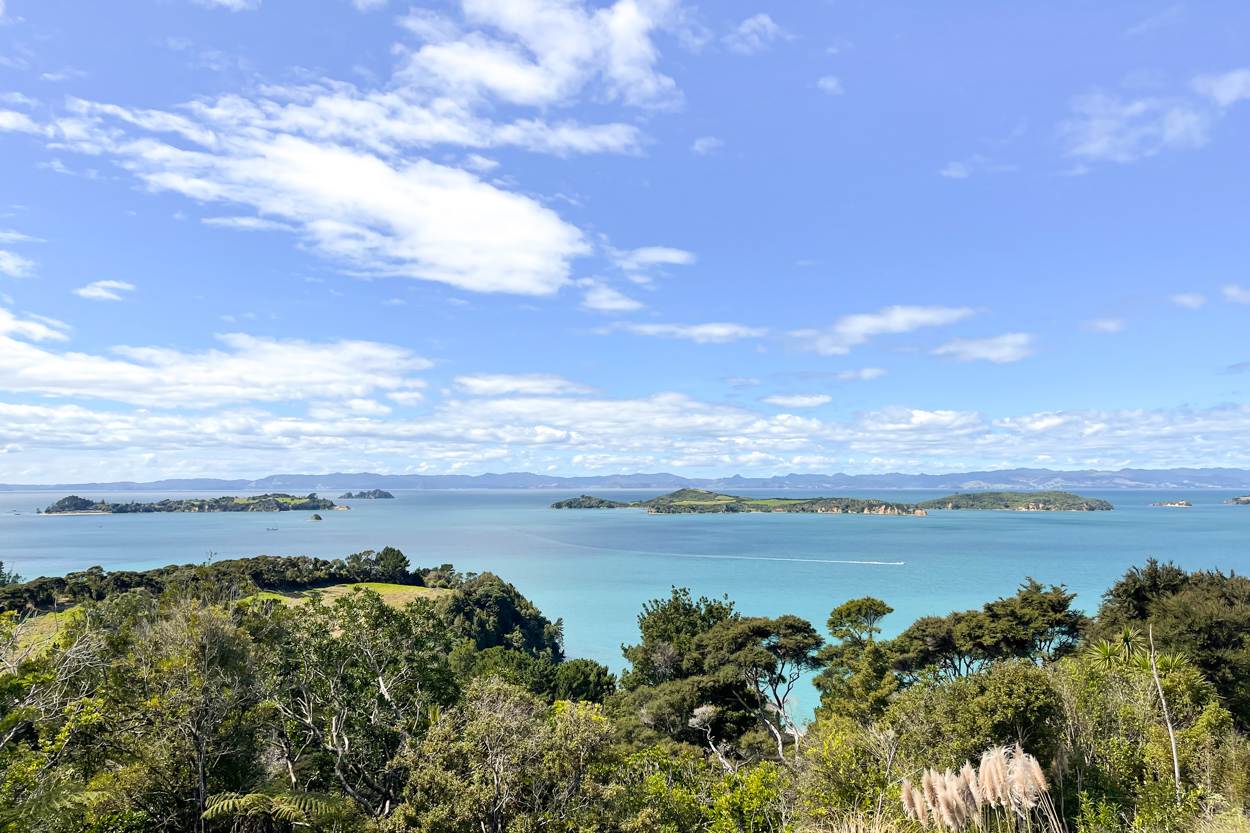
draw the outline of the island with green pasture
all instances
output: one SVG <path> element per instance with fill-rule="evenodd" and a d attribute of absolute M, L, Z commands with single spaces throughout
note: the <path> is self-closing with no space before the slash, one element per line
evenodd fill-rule
<path fill-rule="evenodd" d="M 622 502 L 586 495 L 553 503 L 552 509 L 602 509 L 641 508 L 652 514 L 788 513 L 830 514 L 910 515 L 924 516 L 926 511 L 914 504 L 889 502 L 870 498 L 829 497 L 794 499 L 790 498 L 753 498 L 718 493 L 701 489 L 687 488 L 644 501 Z"/>
<path fill-rule="evenodd" d="M 921 502 L 919 507 L 929 510 L 981 510 L 1004 511 L 1107 511 L 1113 509 L 1113 505 L 1105 500 L 1085 497 L 1064 491 L 1009 492 L 1003 491 L 959 493 Z"/>
<path fill-rule="evenodd" d="M 154 502 L 117 502 L 97 501 L 71 494 L 42 509 L 42 514 L 51 515 L 174 513 L 311 511 L 350 508 L 319 497 L 314 493 L 303 497 L 280 493 L 249 496 L 225 496 L 214 498 L 194 498 L 166 499 Z"/>
<path fill-rule="evenodd" d="M 392 493 L 379 489 L 372 489 L 370 490 L 361 490 L 357 492 L 348 491 L 339 497 L 340 500 L 367 499 L 395 499 Z"/>

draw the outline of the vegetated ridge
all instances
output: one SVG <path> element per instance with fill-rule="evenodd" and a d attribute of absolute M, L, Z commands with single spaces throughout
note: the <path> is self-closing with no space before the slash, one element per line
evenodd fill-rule
<path fill-rule="evenodd" d="M 394 495 L 387 491 L 380 489 L 371 489 L 369 490 L 361 490 L 357 492 L 348 491 L 338 498 L 342 500 L 355 499 L 394 499 Z"/>
<path fill-rule="evenodd" d="M 75 495 L 64 497 L 42 510 L 44 515 L 71 514 L 203 513 L 208 512 L 274 512 L 304 510 L 309 511 L 349 508 L 337 506 L 333 501 L 317 497 L 315 493 L 303 497 L 279 493 L 251 496 L 225 496 L 214 498 L 197 498 L 169 499 L 153 502 L 117 502 L 95 501 Z"/>

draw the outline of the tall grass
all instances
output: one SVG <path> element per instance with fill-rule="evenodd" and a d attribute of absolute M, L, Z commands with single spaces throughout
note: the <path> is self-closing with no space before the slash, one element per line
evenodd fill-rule
<path fill-rule="evenodd" d="M 906 780 L 902 781 L 901 796 L 904 814 L 927 828 L 955 831 L 1019 831 L 1023 833 L 1066 833 L 1066 827 L 1055 809 L 1044 773 L 1037 759 L 1016 747 L 994 747 L 981 756 L 979 768 L 967 761 L 959 771 L 928 769 L 924 771 L 918 785 Z"/>

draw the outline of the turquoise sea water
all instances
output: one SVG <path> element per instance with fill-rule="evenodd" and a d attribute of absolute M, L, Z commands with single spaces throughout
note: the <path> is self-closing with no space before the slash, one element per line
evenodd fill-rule
<path fill-rule="evenodd" d="M 702 595 L 728 594 L 745 614 L 797 613 L 821 627 L 832 607 L 850 598 L 870 594 L 886 599 L 897 611 L 884 622 L 887 632 L 899 631 L 918 616 L 971 607 L 1012 591 L 1025 576 L 1069 585 L 1085 609 L 1096 608 L 1100 593 L 1127 569 L 1153 555 L 1192 568 L 1250 569 L 1250 507 L 1227 505 L 1228 492 L 1087 492 L 1112 501 L 1116 511 L 1083 513 L 935 512 L 924 518 L 761 514 L 729 515 L 650 515 L 634 510 L 554 511 L 548 505 L 573 493 L 552 491 L 443 492 L 397 492 L 395 500 L 351 501 L 351 512 L 324 512 L 320 524 L 308 520 L 309 513 L 168 514 L 61 517 L 38 517 L 33 511 L 63 496 L 59 493 L 0 493 L 0 559 L 27 577 L 59 574 L 97 564 L 109 569 L 131 569 L 265 553 L 339 557 L 361 549 L 397 545 L 419 566 L 450 562 L 463 571 L 492 571 L 514 583 L 551 618 L 563 617 L 568 655 L 590 657 L 620 669 L 620 644 L 636 639 L 636 616 L 643 602 L 681 584 Z M 91 493 L 90 498 L 151 501 L 171 494 Z M 865 495 L 914 502 L 938 493 L 907 491 Z M 1191 499 L 1191 509 L 1152 508 L 1151 501 Z M 619 500 L 654 496 L 654 492 L 612 492 Z"/>

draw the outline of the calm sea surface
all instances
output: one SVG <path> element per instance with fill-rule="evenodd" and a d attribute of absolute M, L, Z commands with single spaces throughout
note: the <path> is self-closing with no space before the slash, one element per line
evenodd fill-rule
<path fill-rule="evenodd" d="M 0 493 L 0 560 L 28 578 L 100 565 L 108 569 L 132 569 L 258 554 L 300 554 L 336 558 L 361 549 L 398 545 L 417 566 L 449 562 L 466 571 L 493 571 L 514 584 L 551 618 L 563 617 L 568 655 L 594 658 L 619 670 L 621 644 L 636 640 L 636 616 L 643 602 L 679 585 L 705 595 L 728 594 L 745 614 L 797 613 L 822 627 L 832 606 L 868 593 L 883 598 L 897 610 L 885 623 L 888 636 L 921 615 L 968 608 L 1012 591 L 1025 576 L 1069 585 L 1085 609 L 1096 608 L 1100 593 L 1129 567 L 1153 556 L 1187 567 L 1250 571 L 1250 507 L 1226 505 L 1229 492 L 1086 492 L 1113 502 L 1116 511 L 1083 513 L 937 512 L 924 518 L 761 514 L 652 516 L 638 511 L 554 511 L 548 504 L 575 493 L 552 491 L 441 492 L 399 491 L 395 500 L 351 501 L 351 512 L 324 512 L 321 524 L 308 521 L 309 513 L 166 514 L 42 518 L 33 511 L 62 497 L 61 493 Z M 149 500 L 200 493 L 92 493 L 88 497 L 118 500 Z M 899 491 L 859 495 L 911 502 L 940 493 Z M 1195 504 L 1189 509 L 1152 508 L 1151 501 L 1183 498 Z M 655 492 L 611 492 L 618 499 L 651 497 Z"/>

